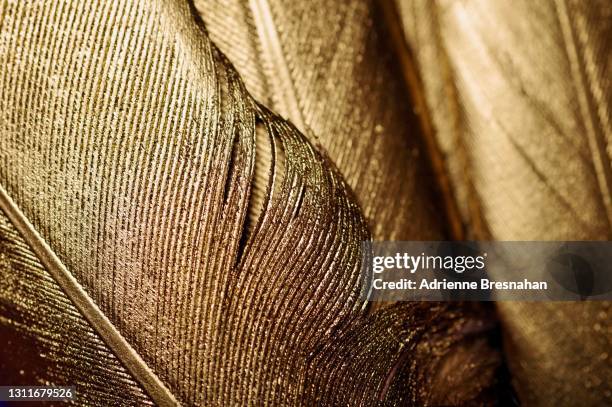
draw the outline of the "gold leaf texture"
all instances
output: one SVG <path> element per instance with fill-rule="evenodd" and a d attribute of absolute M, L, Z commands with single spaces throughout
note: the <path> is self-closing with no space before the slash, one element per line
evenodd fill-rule
<path fill-rule="evenodd" d="M 361 243 L 370 236 L 353 195 L 332 164 L 291 125 L 252 100 L 226 58 L 215 47 L 185 1 L 120 1 L 104 2 L 3 1 L 0 8 L 0 204 L 7 217 L 0 217 L 2 286 L 0 300 L 2 337 L 28 344 L 36 361 L 24 361 L 24 375 L 44 384 L 78 384 L 83 403 L 91 405 L 125 404 L 248 405 L 292 405 L 455 404 L 484 401 L 498 359 L 481 333 L 490 327 L 490 317 L 484 310 L 457 304 L 400 304 L 368 315 L 361 299 Z M 20 364 L 13 359 L 4 362 L 12 369 Z"/>
<path fill-rule="evenodd" d="M 611 165 L 610 96 L 610 36 L 612 29 L 612 6 L 607 1 L 520 1 L 510 2 L 397 0 L 397 6 L 411 56 L 416 63 L 426 104 L 424 114 L 430 120 L 446 162 L 464 220 L 471 225 L 471 236 L 482 239 L 509 240 L 606 240 L 611 238 Z M 603 405 L 612 403 L 612 365 L 609 358 L 612 341 L 609 302 L 577 304 L 543 304 L 509 303 L 498 304 L 505 329 L 507 355 L 521 401 L 526 405 Z"/>

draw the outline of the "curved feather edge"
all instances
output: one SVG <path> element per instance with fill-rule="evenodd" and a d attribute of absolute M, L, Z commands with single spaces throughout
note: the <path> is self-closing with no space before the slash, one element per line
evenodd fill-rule
<path fill-rule="evenodd" d="M 433 178 L 420 138 L 417 118 L 404 99 L 404 87 L 391 49 L 386 41 L 386 34 L 380 12 L 372 0 L 350 2 L 293 2 L 278 0 L 194 0 L 194 6 L 203 20 L 212 39 L 228 57 L 242 77 L 248 90 L 258 100 L 295 124 L 308 140 L 326 152 L 354 192 L 376 240 L 413 240 L 440 239 L 447 234 L 447 225 L 440 219 L 443 212 L 436 183 L 427 181 Z"/>
<path fill-rule="evenodd" d="M 0 151 L 0 174 L 4 187 L 100 308 L 180 402 L 198 405 L 247 404 L 332 404 L 370 405 L 381 399 L 397 404 L 407 401 L 417 405 L 448 398 L 447 388 L 428 384 L 450 365 L 461 379 L 486 369 L 460 391 L 462 401 L 476 399 L 491 382 L 498 355 L 476 336 L 490 325 L 491 317 L 458 304 L 396 304 L 372 315 L 364 314 L 359 292 L 362 280 L 360 242 L 370 238 L 359 208 L 333 163 L 305 140 L 295 127 L 261 107 L 247 94 L 237 74 L 194 23 L 184 3 L 127 1 L 90 4 L 78 2 L 20 3 L 10 5 L 17 16 L 42 17 L 1 26 L 9 46 L 0 48 L 8 63 L 0 71 L 3 87 L 0 122 L 4 142 Z M 268 192 L 252 228 L 245 227 L 261 144 L 267 135 L 272 153 L 263 186 Z M 456 346 L 477 341 L 479 363 L 459 364 L 453 356 Z M 94 35 L 92 49 L 82 36 Z M 34 24 L 44 18 L 52 21 L 46 24 Z M 43 46 L 53 52 L 38 53 Z"/>

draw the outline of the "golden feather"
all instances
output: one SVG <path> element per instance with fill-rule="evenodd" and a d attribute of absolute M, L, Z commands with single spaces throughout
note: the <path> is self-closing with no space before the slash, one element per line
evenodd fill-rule
<path fill-rule="evenodd" d="M 612 236 L 611 173 L 612 134 L 610 127 L 610 35 L 612 27 L 612 8 L 608 2 L 559 0 L 506 2 L 397 0 L 397 5 L 407 43 L 418 70 L 427 117 L 435 131 L 438 143 L 447 158 L 446 162 L 465 221 L 471 224 L 471 236 L 482 239 L 511 240 L 606 240 Z M 600 405 L 612 402 L 612 371 L 608 356 L 612 343 L 609 302 L 583 304 L 539 304 L 501 303 L 499 308 L 505 328 L 508 358 L 521 401 L 526 405 L 571 405 L 577 401 L 585 405 Z"/>
<path fill-rule="evenodd" d="M 2 352 L 27 344 L 34 360 L 3 357 L 6 378 L 16 380 L 10 369 L 24 369 L 24 379 L 55 385 L 77 384 L 78 400 L 84 404 L 289 405 L 455 404 L 485 399 L 484 388 L 490 384 L 498 358 L 480 334 L 490 326 L 490 317 L 482 309 L 456 304 L 400 304 L 368 315 L 361 299 L 362 242 L 370 237 L 364 219 L 349 189 L 328 158 L 317 151 L 293 126 L 262 107 L 247 93 L 237 73 L 210 40 L 185 1 L 121 0 L 105 2 L 3 2 L 0 11 L 0 160 L 0 272 L 5 283 L 0 290 L 0 322 L 2 338 L 21 338 Z M 483 376 L 449 395 L 448 386 L 476 372 Z"/>
<path fill-rule="evenodd" d="M 354 191 L 368 221 L 376 240 L 439 240 L 444 234 L 444 212 L 435 195 L 436 183 L 427 164 L 427 157 L 421 149 L 415 116 L 405 98 L 405 90 L 385 34 L 380 16 L 373 2 L 368 0 L 329 3 L 325 1 L 296 2 L 277 0 L 196 0 L 195 6 L 202 17 L 212 38 L 235 66 L 253 95 L 292 122 L 313 142 L 322 146 Z"/>

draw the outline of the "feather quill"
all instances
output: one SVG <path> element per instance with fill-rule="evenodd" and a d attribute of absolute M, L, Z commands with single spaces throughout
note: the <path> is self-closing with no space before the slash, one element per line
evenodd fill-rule
<path fill-rule="evenodd" d="M 116 356 L 105 344 L 98 332 L 112 333 L 113 328 L 97 331 L 92 328 L 47 270 L 51 269 L 58 270 L 56 266 L 44 268 L 36 255 L 7 217 L 0 210 L 0 273 L 2 280 L 0 287 L 0 336 L 3 345 L 0 349 L 0 382 L 4 385 L 30 385 L 49 382 L 59 385 L 72 385 L 78 389 L 78 399 L 81 404 L 97 405 L 102 399 L 107 404 L 118 405 L 129 403 L 141 405 L 152 405 L 151 400 Z M 168 400 L 166 388 L 150 378 L 144 382 L 151 383 L 150 390 L 159 393 L 158 400 Z M 6 195 L 2 192 L 1 207 L 15 216 L 12 204 L 6 200 Z M 107 325 L 103 317 L 98 319 L 99 313 L 94 310 L 93 320 Z M 138 374 L 144 365 L 137 362 L 132 364 Z M 87 313 L 91 316 L 92 305 L 84 304 Z M 47 254 L 47 250 L 39 245 L 39 250 Z M 121 340 L 120 336 L 113 332 L 112 336 Z M 14 223 L 25 225 L 22 219 Z M 77 288 L 77 296 L 82 296 L 82 292 Z M 92 357 L 82 358 L 83 353 Z M 44 253 L 41 258 L 50 258 Z"/>
<path fill-rule="evenodd" d="M 611 135 L 610 126 L 610 40 L 612 8 L 608 2 L 555 0 L 535 2 L 442 1 L 398 0 L 397 4 L 407 42 L 417 64 L 428 109 L 437 140 L 447 159 L 447 165 L 465 221 L 471 223 L 471 235 L 481 239 L 514 240 L 590 240 L 609 239 L 612 235 L 610 208 Z M 610 347 L 609 303 L 571 304 L 535 304 L 507 303 L 498 305 L 506 330 L 508 356 L 521 401 L 527 405 L 570 405 L 578 401 L 587 406 L 611 403 L 612 370 L 607 357 Z"/>
<path fill-rule="evenodd" d="M 210 40 L 185 1 L 123 0 L 105 2 L 3 2 L 0 9 L 0 176 L 2 212 L 0 219 L 0 273 L 9 283 L 0 289 L 0 325 L 3 338 L 19 338 L 11 347 L 27 344 L 40 359 L 21 365 L 30 369 L 25 375 L 39 383 L 78 385 L 78 393 L 88 404 L 289 405 L 455 404 L 483 399 L 498 360 L 481 333 L 490 327 L 490 315 L 481 309 L 454 304 L 400 304 L 369 315 L 362 304 L 361 242 L 370 236 L 352 193 L 329 159 L 312 146 L 294 126 L 261 106 L 247 93 L 238 75 Z M 483 376 L 449 395 L 445 384 L 474 373 L 475 364 Z M 461 363 L 479 354 L 478 364 Z M 10 367 L 19 367 L 19 360 L 10 359 Z"/>

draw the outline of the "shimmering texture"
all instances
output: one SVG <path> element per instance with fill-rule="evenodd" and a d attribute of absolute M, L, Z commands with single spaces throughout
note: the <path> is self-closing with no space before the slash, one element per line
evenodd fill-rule
<path fill-rule="evenodd" d="M 78 389 L 78 403 L 96 406 L 121 405 L 152 405 L 150 400 L 102 340 L 83 318 L 61 289 L 40 263 L 38 259 L 4 214 L 0 211 L 0 275 L 2 279 L 0 286 L 0 336 L 2 343 L 0 350 L 0 382 L 4 385 L 40 385 L 51 383 L 58 385 L 75 385 Z"/>
<path fill-rule="evenodd" d="M 0 183 L 13 200 L 1 200 L 6 213 L 27 217 L 33 229 L 13 221 L 21 238 L 7 225 L 2 230 L 5 247 L 43 241 L 43 249 L 57 256 L 57 264 L 40 255 L 50 275 L 68 274 L 116 330 L 95 332 L 75 314 L 74 337 L 99 335 L 117 357 L 107 365 L 138 398 L 146 399 L 134 381 L 138 381 L 157 405 L 174 399 L 185 405 L 303 405 L 343 403 L 368 406 L 376 403 L 425 405 L 448 399 L 457 404 L 485 399 L 498 358 L 483 339 L 492 317 L 485 312 L 458 304 L 397 304 L 370 314 L 360 300 L 362 243 L 370 236 L 354 196 L 331 162 L 294 127 L 254 101 L 225 57 L 217 50 L 185 1 L 120 0 L 107 2 L 3 1 L 0 13 Z M 75 299 L 74 291 L 64 289 L 65 297 L 48 278 L 38 284 L 45 271 L 34 261 L 37 273 L 21 274 L 28 284 L 62 300 L 67 313 Z M 13 306 L 24 306 L 15 289 L 2 290 L 1 304 L 17 304 L 3 309 L 1 329 L 12 332 Z M 137 354 L 143 369 L 162 381 L 160 392 L 151 391 L 128 361 L 130 351 Z M 63 343 L 55 329 L 69 329 L 49 322 L 38 333 L 36 325 L 20 328 L 34 343 L 52 335 Z M 456 376 L 440 374 L 450 368 L 480 378 L 448 396 L 448 384 L 457 383 Z M 78 387 L 91 400 L 112 395 L 92 393 L 99 388 L 92 384 Z M 38 380 L 55 384 L 60 380 L 52 370 L 36 376 Z M 19 259 L 0 269 L 3 274 L 21 272 L 14 264 L 28 255 L 19 252 Z M 73 355 L 82 361 L 92 352 L 86 347 Z M 131 345 L 129 350 L 115 347 L 117 337 Z M 85 368 L 79 384 L 95 379 Z M 28 315 L 38 306 L 26 303 Z M 167 390 L 172 397 L 159 398 Z M 100 352 L 109 352 L 100 342 Z"/>
<path fill-rule="evenodd" d="M 397 0 L 406 39 L 418 67 L 431 122 L 436 130 L 465 220 L 475 238 L 506 240 L 591 240 L 610 239 L 612 232 L 611 178 L 612 134 L 610 127 L 610 37 L 612 30 L 612 7 L 609 2 L 563 0 L 499 2 L 442 0 L 438 1 Z M 608 313 L 609 303 L 579 304 L 521 304 L 507 303 L 498 305 L 506 330 L 508 358 L 521 400 L 527 405 L 600 405 L 612 403 L 612 365 L 608 359 L 610 348 L 610 318 L 600 319 Z"/>
<path fill-rule="evenodd" d="M 419 132 L 415 117 L 405 96 L 405 89 L 384 32 L 384 24 L 372 0 L 361 0 L 348 2 L 263 0 L 198 0 L 194 3 L 213 39 L 232 62 L 244 80 L 247 88 L 254 96 L 291 121 L 313 142 L 322 146 L 352 188 L 368 222 L 374 238 L 382 240 L 434 240 L 445 235 L 444 212 L 434 191 L 437 183 L 430 170 L 419 140 Z"/>

